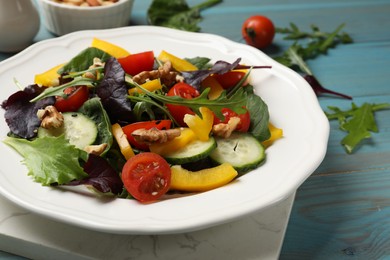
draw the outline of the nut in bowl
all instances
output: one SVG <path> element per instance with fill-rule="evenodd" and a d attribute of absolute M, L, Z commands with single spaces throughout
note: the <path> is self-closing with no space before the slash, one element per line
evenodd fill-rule
<path fill-rule="evenodd" d="M 108 1 L 96 0 L 92 1 L 74 0 L 38 0 L 40 9 L 44 18 L 44 22 L 46 27 L 50 32 L 60 36 L 74 31 L 96 29 L 106 29 L 126 26 L 129 25 L 134 0 L 114 0 Z"/>

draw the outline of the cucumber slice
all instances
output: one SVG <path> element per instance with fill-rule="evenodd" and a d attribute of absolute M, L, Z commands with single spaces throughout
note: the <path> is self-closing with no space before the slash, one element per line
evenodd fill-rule
<path fill-rule="evenodd" d="M 181 149 L 177 151 L 170 154 L 164 155 L 164 158 L 171 164 L 179 164 L 179 165 L 183 164 L 197 161 L 207 157 L 217 146 L 217 144 L 214 138 L 210 137 L 208 141 L 204 141 L 196 140 L 187 145 Z"/>
<path fill-rule="evenodd" d="M 216 138 L 217 147 L 210 155 L 211 159 L 219 164 L 226 162 L 231 164 L 239 173 L 244 173 L 250 170 L 255 168 L 263 161 L 265 157 L 265 153 L 264 148 L 260 142 L 252 135 L 247 133 L 234 133 L 228 138 Z"/>
<path fill-rule="evenodd" d="M 87 146 L 93 144 L 96 139 L 98 132 L 97 126 L 93 120 L 86 116 L 81 113 L 73 112 L 68 112 L 64 113 L 63 112 L 64 122 L 63 126 L 59 128 L 47 129 L 40 127 L 38 129 L 38 137 L 49 136 L 59 136 L 64 134 L 69 143 L 75 146 L 80 149 L 83 149 Z"/>

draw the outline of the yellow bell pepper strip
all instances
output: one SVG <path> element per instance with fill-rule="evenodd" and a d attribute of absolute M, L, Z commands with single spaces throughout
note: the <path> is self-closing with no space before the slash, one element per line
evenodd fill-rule
<path fill-rule="evenodd" d="M 187 71 L 191 71 L 198 70 L 198 68 L 196 66 L 189 62 L 165 51 L 163 49 L 157 58 L 163 62 L 170 61 L 174 69 L 180 72 Z"/>
<path fill-rule="evenodd" d="M 219 97 L 224 90 L 220 83 L 217 81 L 215 77 L 209 76 L 201 82 L 201 87 L 204 88 L 210 88 L 210 90 L 208 94 L 208 98 L 211 100 L 213 100 Z"/>
<path fill-rule="evenodd" d="M 123 48 L 111 43 L 97 38 L 93 38 L 91 46 L 99 49 L 107 53 L 116 58 L 126 57 L 127 56 L 131 54 Z"/>
<path fill-rule="evenodd" d="M 155 143 L 150 145 L 149 147 L 150 151 L 158 154 L 164 156 L 164 155 L 168 155 L 174 152 L 179 150 L 184 147 L 191 142 L 197 139 L 196 135 L 195 134 L 191 129 L 187 128 L 180 128 L 181 132 L 180 136 L 177 137 L 171 140 L 164 143 Z"/>
<path fill-rule="evenodd" d="M 213 168 L 209 168 L 197 171 L 190 171 L 183 168 L 179 165 L 175 165 L 171 167 L 171 184 L 170 189 L 174 190 L 192 192 L 201 192 L 206 191 L 220 187 L 232 181 L 238 174 L 236 170 L 228 163 L 224 163 Z"/>
<path fill-rule="evenodd" d="M 160 80 L 159 78 L 157 79 L 151 80 L 146 82 L 142 84 L 141 83 L 141 88 L 142 87 L 147 90 L 151 92 L 155 91 L 156 90 L 162 89 L 162 85 Z M 128 90 L 128 94 L 131 95 L 132 95 L 135 93 L 143 93 L 142 90 L 136 87 Z"/>
<path fill-rule="evenodd" d="M 183 120 L 188 126 L 195 134 L 199 140 L 204 141 L 208 141 L 209 139 L 209 135 L 211 131 L 213 124 L 214 119 L 214 115 L 212 111 L 206 107 L 200 107 L 199 111 L 201 112 L 202 118 L 195 114 L 196 115 L 187 114 L 185 115 Z"/>
<path fill-rule="evenodd" d="M 126 136 L 123 131 L 121 127 L 118 123 L 116 123 L 112 125 L 112 132 L 115 139 L 118 144 L 119 147 L 122 154 L 125 158 L 127 160 L 135 155 L 133 150 L 129 142 L 128 141 Z"/>
<path fill-rule="evenodd" d="M 274 141 L 283 137 L 283 130 L 274 126 L 272 123 L 269 123 L 269 128 L 271 135 L 269 139 L 263 142 L 262 141 L 262 145 L 266 148 L 270 146 Z"/>
<path fill-rule="evenodd" d="M 56 72 L 65 64 L 60 64 L 40 74 L 36 74 L 34 79 L 34 83 L 39 85 L 48 87 L 53 86 L 58 86 L 59 84 L 59 79 L 60 75 Z"/>

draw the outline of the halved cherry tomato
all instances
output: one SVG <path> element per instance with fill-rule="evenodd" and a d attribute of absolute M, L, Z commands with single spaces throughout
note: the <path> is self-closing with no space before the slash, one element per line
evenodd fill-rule
<path fill-rule="evenodd" d="M 125 188 L 132 196 L 141 202 L 147 203 L 157 200 L 169 190 L 171 181 L 171 170 L 169 165 L 164 158 L 157 154 L 148 152 L 135 155 L 128 160 L 123 167 L 121 177 Z"/>
<path fill-rule="evenodd" d="M 238 117 L 240 118 L 240 122 L 237 127 L 236 130 L 237 131 L 243 132 L 247 132 L 250 126 L 250 115 L 248 110 L 247 112 L 242 114 L 238 114 L 232 110 L 228 108 L 223 108 L 221 111 L 225 118 L 222 122 L 218 117 L 215 116 L 214 119 L 214 124 L 225 123 L 225 124 L 233 117 Z"/>
<path fill-rule="evenodd" d="M 83 105 L 85 101 L 87 101 L 89 97 L 89 93 L 88 88 L 87 86 L 79 86 L 77 87 L 70 87 L 65 89 L 64 92 L 67 96 L 66 98 L 60 97 L 61 96 L 56 97 L 56 101 L 54 105 L 59 112 L 71 112 L 76 111 Z"/>
<path fill-rule="evenodd" d="M 148 145 L 137 142 L 131 134 L 136 130 L 139 129 L 146 129 L 148 130 L 154 127 L 160 130 L 166 129 L 170 129 L 171 127 L 171 120 L 153 120 L 151 121 L 143 121 L 130 124 L 127 125 L 122 128 L 124 133 L 126 134 L 128 140 L 132 146 L 142 150 L 147 150 L 149 149 Z"/>
<path fill-rule="evenodd" d="M 235 86 L 245 75 L 246 74 L 242 71 L 229 71 L 229 72 L 222 74 L 215 74 L 213 75 L 221 85 L 224 89 L 228 89 Z"/>
<path fill-rule="evenodd" d="M 254 15 L 245 20 L 242 27 L 242 35 L 248 45 L 250 45 L 260 49 L 264 49 L 272 43 L 275 33 L 275 28 L 271 20 L 264 16 L 258 15 Z"/>
<path fill-rule="evenodd" d="M 153 69 L 154 63 L 154 52 L 152 51 L 147 51 L 145 52 L 144 52 L 133 54 L 127 56 L 122 58 L 118 58 L 118 61 L 121 65 L 125 72 L 133 76 L 141 72 L 145 71 L 149 71 Z"/>
<path fill-rule="evenodd" d="M 171 88 L 167 94 L 169 96 L 179 96 L 186 99 L 191 99 L 199 96 L 200 95 L 199 91 L 198 91 L 190 85 L 186 83 L 181 83 L 176 84 Z M 183 120 L 185 114 L 189 114 L 193 115 L 194 113 L 191 109 L 185 106 L 179 105 L 166 104 L 167 107 L 170 113 L 180 126 L 186 126 L 185 122 Z"/>

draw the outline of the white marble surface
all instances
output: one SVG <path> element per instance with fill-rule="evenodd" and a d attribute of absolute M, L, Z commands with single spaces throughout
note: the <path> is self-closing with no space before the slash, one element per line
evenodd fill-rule
<path fill-rule="evenodd" d="M 195 259 L 260 259 L 264 260 L 271 259 L 278 259 L 295 194 L 292 194 L 289 198 L 267 209 L 243 218 L 237 221 L 194 232 L 170 235 L 123 235 L 103 233 L 85 229 L 54 221 L 30 212 L 10 202 L 4 198 L 0 196 L 0 250 L 33 259 L 141 259 L 184 259 L 188 260 Z"/>

